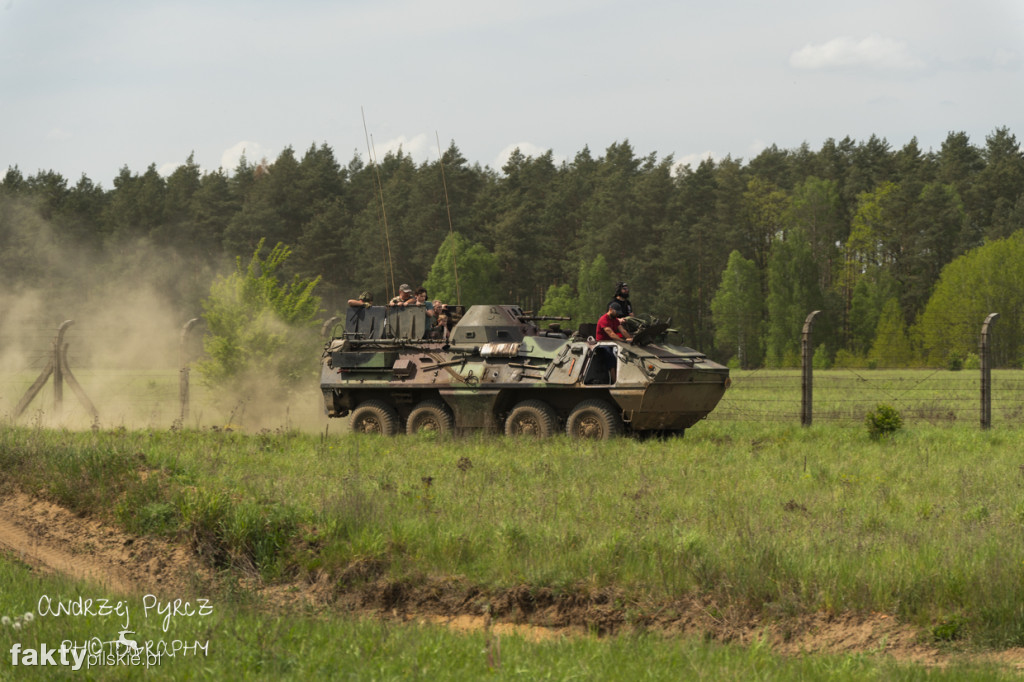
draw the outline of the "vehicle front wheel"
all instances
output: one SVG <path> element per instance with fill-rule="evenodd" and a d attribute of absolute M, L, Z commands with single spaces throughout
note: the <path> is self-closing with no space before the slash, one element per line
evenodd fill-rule
<path fill-rule="evenodd" d="M 442 402 L 434 400 L 420 402 L 410 413 L 406 423 L 406 432 L 410 435 L 422 432 L 433 432 L 439 434 L 450 433 L 454 427 L 454 418 L 447 406 Z"/>
<path fill-rule="evenodd" d="M 398 414 L 390 405 L 378 400 L 369 400 L 359 405 L 353 410 L 350 421 L 352 433 L 378 434 L 388 436 L 392 436 L 398 433 L 400 421 Z"/>
<path fill-rule="evenodd" d="M 567 434 L 572 438 L 583 438 L 605 440 L 622 433 L 623 429 L 622 421 L 618 413 L 606 402 L 602 400 L 588 400 L 580 403 L 574 408 L 567 419 L 566 428 Z"/>
<path fill-rule="evenodd" d="M 510 436 L 532 436 L 540 438 L 546 438 L 552 436 L 556 430 L 557 417 L 553 409 L 545 402 L 538 400 L 526 400 L 516 405 L 505 421 L 505 435 Z"/>

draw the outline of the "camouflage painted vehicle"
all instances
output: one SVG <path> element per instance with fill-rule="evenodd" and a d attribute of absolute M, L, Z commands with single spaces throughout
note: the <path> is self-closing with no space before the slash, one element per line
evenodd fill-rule
<path fill-rule="evenodd" d="M 664 343 L 667 325 L 652 321 L 635 334 L 633 343 L 592 341 L 593 325 L 569 334 L 553 324 L 543 331 L 536 323 L 548 318 L 530 317 L 514 305 L 477 305 L 464 312 L 460 309 L 447 310 L 447 325 L 432 327 L 423 307 L 370 307 L 349 310 L 344 333 L 326 343 L 321 365 L 321 387 L 328 417 L 349 416 L 353 431 L 391 435 L 404 431 L 464 432 L 477 429 L 514 435 L 549 436 L 564 429 L 572 437 L 604 439 L 624 432 L 645 435 L 679 434 L 712 411 L 730 384 L 728 367 L 713 362 L 696 350 Z M 614 359 L 617 371 L 614 385 L 601 353 Z"/>

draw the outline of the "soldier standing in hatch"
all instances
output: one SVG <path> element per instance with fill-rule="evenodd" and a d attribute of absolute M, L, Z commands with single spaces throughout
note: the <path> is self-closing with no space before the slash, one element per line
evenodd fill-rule
<path fill-rule="evenodd" d="M 632 334 L 623 326 L 618 318 L 622 315 L 622 309 L 619 303 L 613 301 L 609 303 L 607 312 L 599 318 L 597 325 L 596 340 L 601 341 L 619 340 L 626 341 L 632 341 Z M 610 384 L 615 384 L 617 372 L 617 360 L 615 350 L 608 346 L 598 346 L 595 350 L 595 357 L 600 359 L 608 373 Z"/>
<path fill-rule="evenodd" d="M 629 331 L 622 327 L 619 319 L 622 313 L 622 307 L 615 301 L 609 303 L 608 311 L 599 318 L 597 325 L 596 340 L 600 341 L 617 340 L 632 341 L 632 336 Z"/>
<path fill-rule="evenodd" d="M 627 283 L 623 282 L 618 282 L 616 286 L 614 297 L 608 304 L 617 303 L 622 311 L 620 317 L 627 318 L 633 316 L 633 309 L 629 297 L 629 287 Z"/>
<path fill-rule="evenodd" d="M 365 291 L 360 294 L 358 298 L 348 300 L 348 306 L 355 308 L 364 308 L 372 306 L 373 302 L 373 297 L 372 293 L 368 291 Z"/>
<path fill-rule="evenodd" d="M 638 334 L 644 326 L 650 324 L 651 320 L 648 316 L 639 317 L 634 315 L 632 306 L 629 297 L 629 285 L 624 282 L 617 282 L 614 298 L 609 302 L 617 304 L 622 311 L 619 318 L 622 328 L 626 330 L 634 336 Z"/>
<path fill-rule="evenodd" d="M 395 296 L 390 300 L 389 305 L 394 306 L 403 306 L 414 305 L 416 301 L 412 288 L 407 284 L 403 283 L 399 287 L 398 295 Z"/>
<path fill-rule="evenodd" d="M 422 286 L 418 288 L 414 291 L 415 302 L 411 305 L 424 306 L 426 309 L 426 314 L 432 318 L 434 315 L 434 302 L 429 300 L 428 299 L 428 291 Z"/>

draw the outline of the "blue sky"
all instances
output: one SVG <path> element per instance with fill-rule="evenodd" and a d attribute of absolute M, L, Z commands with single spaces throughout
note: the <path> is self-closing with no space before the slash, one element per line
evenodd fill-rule
<path fill-rule="evenodd" d="M 0 171 L 16 164 L 26 176 L 51 168 L 74 182 L 84 173 L 107 188 L 122 165 L 141 173 L 152 163 L 167 174 L 192 154 L 203 169 L 233 168 L 243 148 L 250 160 L 273 159 L 289 144 L 301 155 L 312 144 L 329 144 L 342 164 L 367 152 L 367 131 L 378 156 L 401 146 L 419 162 L 432 159 L 453 140 L 470 162 L 499 168 L 515 146 L 532 157 L 551 149 L 556 159 L 570 159 L 586 145 L 596 157 L 611 143 L 629 140 L 637 154 L 693 163 L 706 156 L 750 159 L 771 143 L 790 150 L 805 142 L 815 150 L 828 138 L 881 136 L 897 149 L 916 137 L 922 149 L 937 149 L 950 131 L 965 131 L 979 147 L 996 127 L 1006 126 L 1024 141 L 1024 3 L 1017 0 L 776 1 L 633 1 L 349 0 L 236 1 L 0 0 Z"/>

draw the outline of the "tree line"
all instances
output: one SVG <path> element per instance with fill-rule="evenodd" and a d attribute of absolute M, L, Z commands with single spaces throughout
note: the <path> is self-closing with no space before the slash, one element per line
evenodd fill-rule
<path fill-rule="evenodd" d="M 930 361 L 923 350 L 929 325 L 949 325 L 938 312 L 927 312 L 946 267 L 988 245 L 1011 243 L 1024 224 L 1024 154 L 1011 131 L 998 127 L 978 145 L 962 132 L 950 132 L 938 150 L 922 150 L 915 139 L 896 149 L 883 138 L 828 140 L 818 149 L 769 147 L 748 161 L 732 157 L 680 166 L 672 156 L 638 155 L 628 141 L 613 143 L 599 156 L 586 147 L 571 159 L 557 162 L 551 151 L 532 158 L 516 150 L 500 170 L 468 162 L 453 141 L 438 160 L 418 164 L 400 149 L 369 165 L 357 154 L 343 166 L 327 144 L 311 145 L 302 155 L 287 147 L 273 161 L 241 159 L 235 169 L 205 172 L 190 158 L 164 178 L 153 165 L 140 174 L 124 166 L 108 190 L 84 175 L 74 184 L 51 170 L 26 177 L 17 167 L 9 167 L 0 185 L 0 284 L 9 290 L 44 285 L 53 280 L 52 244 L 123 262 L 133 246 L 149 244 L 173 267 L 161 274 L 160 288 L 182 311 L 197 311 L 216 274 L 240 257 L 248 261 L 260 243 L 285 245 L 292 251 L 280 274 L 306 281 L 316 279 L 327 316 L 341 310 L 347 297 L 368 289 L 383 301 L 400 283 L 425 284 L 431 297 L 451 302 L 509 302 L 543 313 L 574 314 L 577 321 L 595 321 L 619 280 L 630 282 L 636 311 L 671 319 L 686 343 L 746 367 L 787 366 L 797 362 L 800 328 L 809 310 L 822 310 L 814 335 L 827 361 L 869 359 L 880 332 L 907 345 L 907 358 Z M 1024 284 L 1024 263 L 1000 262 L 1013 274 Z M 1018 363 L 1018 341 L 1013 341 L 1001 361 Z M 24 227 L 45 224 L 47 239 L 33 238 Z M 956 308 L 971 291 L 959 291 L 942 304 Z M 1015 302 L 1005 311 L 1016 329 Z M 974 256 L 977 269 L 990 261 Z"/>

